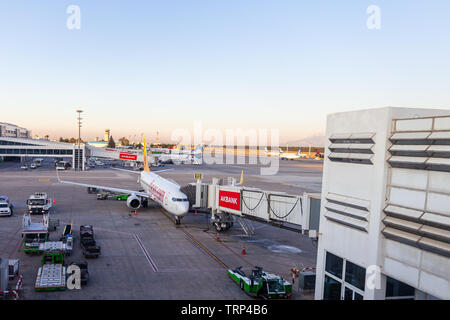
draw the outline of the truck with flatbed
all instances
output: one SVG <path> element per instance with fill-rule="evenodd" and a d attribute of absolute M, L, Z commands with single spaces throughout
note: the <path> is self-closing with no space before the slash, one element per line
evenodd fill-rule
<path fill-rule="evenodd" d="M 284 280 L 281 276 L 264 272 L 262 267 L 255 267 L 250 275 L 247 276 L 242 269 L 242 266 L 234 269 L 228 269 L 228 274 L 233 281 L 239 285 L 244 292 L 253 297 L 259 297 L 265 299 L 287 299 L 291 297 L 292 291 L 292 284 Z"/>
<path fill-rule="evenodd" d="M 86 258 L 98 258 L 101 252 L 101 248 L 97 244 L 94 238 L 94 233 L 93 226 L 91 225 L 84 225 L 80 226 L 80 245 L 82 249 L 83 256 Z"/>
<path fill-rule="evenodd" d="M 27 201 L 27 209 L 30 214 L 37 214 L 48 213 L 52 206 L 52 199 L 50 199 L 46 193 L 42 192 L 37 192 L 33 194 L 32 194 Z"/>

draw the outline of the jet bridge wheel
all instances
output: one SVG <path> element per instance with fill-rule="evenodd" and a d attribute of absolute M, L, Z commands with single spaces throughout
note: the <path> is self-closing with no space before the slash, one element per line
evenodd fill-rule
<path fill-rule="evenodd" d="M 227 231 L 228 230 L 233 226 L 233 222 L 225 222 L 225 226 L 222 226 L 223 222 L 214 222 L 214 226 L 217 232 Z"/>

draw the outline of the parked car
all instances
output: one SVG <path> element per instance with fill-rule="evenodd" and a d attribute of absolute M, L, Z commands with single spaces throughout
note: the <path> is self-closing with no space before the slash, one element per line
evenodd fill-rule
<path fill-rule="evenodd" d="M 0 196 L 0 216 L 11 216 L 13 213 L 13 207 L 14 207 L 10 201 L 9 200 L 7 196 Z"/>
<path fill-rule="evenodd" d="M 24 170 L 28 170 L 28 166 L 25 164 L 21 166 L 21 169 Z"/>

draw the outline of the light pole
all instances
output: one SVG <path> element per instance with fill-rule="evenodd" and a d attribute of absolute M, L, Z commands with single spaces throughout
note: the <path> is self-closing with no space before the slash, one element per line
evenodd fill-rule
<path fill-rule="evenodd" d="M 80 153 L 81 145 L 80 147 L 81 141 L 81 120 L 82 120 L 81 116 L 82 110 L 76 110 L 76 111 L 78 114 L 78 119 L 77 117 L 78 123 L 78 129 L 79 133 L 78 142 L 78 151 L 77 158 L 78 166 L 77 170 L 80 170 L 81 172 L 82 167 L 82 163 L 80 166 Z M 81 160 L 82 162 L 82 159 Z"/>

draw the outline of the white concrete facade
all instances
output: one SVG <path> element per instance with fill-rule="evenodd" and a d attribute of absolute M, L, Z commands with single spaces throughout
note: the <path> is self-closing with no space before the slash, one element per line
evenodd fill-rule
<path fill-rule="evenodd" d="M 450 299 L 450 110 L 395 108 L 383 108 L 332 114 L 328 116 L 322 190 L 315 299 L 324 299 L 334 292 L 334 297 L 343 298 L 385 299 L 388 276 L 390 283 L 394 280 L 415 288 L 413 298 L 431 298 Z M 337 256 L 342 269 L 335 273 L 326 271 L 326 259 L 327 253 Z M 358 275 L 346 275 L 346 270 L 353 270 L 355 264 L 364 272 L 365 278 L 358 282 Z"/>

